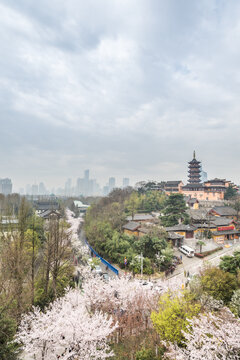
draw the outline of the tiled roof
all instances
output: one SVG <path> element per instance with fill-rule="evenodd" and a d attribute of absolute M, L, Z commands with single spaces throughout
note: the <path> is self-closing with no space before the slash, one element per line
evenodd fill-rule
<path fill-rule="evenodd" d="M 195 227 L 190 225 L 179 224 L 171 227 L 167 227 L 166 230 L 166 231 L 170 232 L 168 231 L 174 231 L 172 232 L 179 231 L 194 231 L 196 228 Z"/>
<path fill-rule="evenodd" d="M 172 231 L 168 232 L 168 238 L 171 240 L 181 239 L 185 237 L 182 235 L 177 234 L 174 232 L 170 232 Z"/>
<path fill-rule="evenodd" d="M 230 225 L 233 221 L 234 220 L 223 217 L 215 217 L 215 219 L 210 221 L 212 222 L 211 223 L 217 226 L 226 226 Z"/>
<path fill-rule="evenodd" d="M 130 231 L 134 231 L 138 229 L 141 225 L 139 223 L 132 221 L 129 222 L 123 226 L 123 229 L 130 230 Z"/>
<path fill-rule="evenodd" d="M 153 219 L 153 216 L 150 214 L 135 214 L 132 220 L 132 216 L 128 216 L 127 219 L 127 220 L 132 221 L 130 220 L 134 221 L 138 221 L 151 220 Z"/>
<path fill-rule="evenodd" d="M 215 206 L 212 210 L 219 214 L 221 216 L 232 216 L 237 215 L 237 211 L 231 207 L 227 206 Z"/>

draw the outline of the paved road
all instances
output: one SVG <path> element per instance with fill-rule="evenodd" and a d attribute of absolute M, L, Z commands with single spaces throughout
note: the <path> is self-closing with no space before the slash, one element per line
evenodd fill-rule
<path fill-rule="evenodd" d="M 181 251 L 176 250 L 176 254 L 179 256 L 182 255 L 182 264 L 178 266 L 173 275 L 169 276 L 168 279 L 172 279 L 177 278 L 182 280 L 182 284 L 186 282 L 186 278 L 183 274 L 189 272 L 190 274 L 194 274 L 199 273 L 200 270 L 204 263 L 209 263 L 213 265 L 218 266 L 221 260 L 220 258 L 225 255 L 232 255 L 232 253 L 236 250 L 240 250 L 240 244 L 238 243 L 234 245 L 230 248 L 224 248 L 221 250 L 202 259 L 196 257 L 192 258 L 189 258 L 180 252 Z"/>

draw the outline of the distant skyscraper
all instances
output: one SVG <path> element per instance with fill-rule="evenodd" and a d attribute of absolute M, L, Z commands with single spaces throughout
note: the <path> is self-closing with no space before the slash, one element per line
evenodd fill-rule
<path fill-rule="evenodd" d="M 70 196 L 71 194 L 71 187 L 72 181 L 70 178 L 66 181 L 65 186 L 65 194 L 66 196 Z"/>
<path fill-rule="evenodd" d="M 3 179 L 0 179 L 0 193 L 5 194 L 3 195 L 8 195 L 12 193 L 12 184 L 11 179 L 7 178 Z"/>
<path fill-rule="evenodd" d="M 39 185 L 39 195 L 43 195 L 46 194 L 46 190 L 45 186 L 43 182 L 42 181 Z"/>
<path fill-rule="evenodd" d="M 128 187 L 130 182 L 129 179 L 130 178 L 123 178 L 123 188 Z"/>
<path fill-rule="evenodd" d="M 114 177 L 110 177 L 109 180 L 109 185 L 108 183 L 109 188 L 109 192 L 110 192 L 114 189 L 116 185 L 115 186 L 116 182 L 116 181 Z"/>
<path fill-rule="evenodd" d="M 203 183 L 208 181 L 207 172 L 206 172 L 202 170 L 201 171 L 201 182 Z"/>
<path fill-rule="evenodd" d="M 33 184 L 32 187 L 32 195 L 38 195 L 38 185 L 37 184 Z"/>
<path fill-rule="evenodd" d="M 84 171 L 84 177 L 85 179 L 89 180 L 89 170 L 88 169 Z"/>

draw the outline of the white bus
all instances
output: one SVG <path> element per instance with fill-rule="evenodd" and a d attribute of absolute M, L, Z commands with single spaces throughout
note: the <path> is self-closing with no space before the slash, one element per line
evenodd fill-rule
<path fill-rule="evenodd" d="M 179 247 L 179 251 L 180 251 L 184 254 L 189 257 L 194 257 L 194 250 L 188 246 L 186 245 L 181 245 L 183 246 Z"/>

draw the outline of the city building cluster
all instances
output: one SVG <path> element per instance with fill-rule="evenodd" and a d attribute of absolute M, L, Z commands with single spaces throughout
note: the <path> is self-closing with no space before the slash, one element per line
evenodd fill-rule
<path fill-rule="evenodd" d="M 131 184 L 129 178 L 123 178 L 121 184 L 117 184 L 115 177 L 110 177 L 106 185 L 102 187 L 98 184 L 97 180 L 90 178 L 90 172 L 88 169 L 84 171 L 84 176 L 81 178 L 77 178 L 75 184 L 71 178 L 67 179 L 63 187 L 53 188 L 47 188 L 43 182 L 31 184 L 27 184 L 25 188 L 20 188 L 18 192 L 22 195 L 38 196 L 45 195 L 49 195 L 53 194 L 59 196 L 107 196 L 115 187 L 123 188 L 127 187 Z M 5 178 L 7 179 L 0 179 L 0 193 L 7 195 L 12 193 L 12 188 L 13 188 L 11 179 Z"/>
<path fill-rule="evenodd" d="M 12 193 L 12 184 L 11 179 L 7 178 L 3 178 L 5 179 L 0 179 L 0 193 L 5 194 L 3 195 L 8 195 Z"/>

